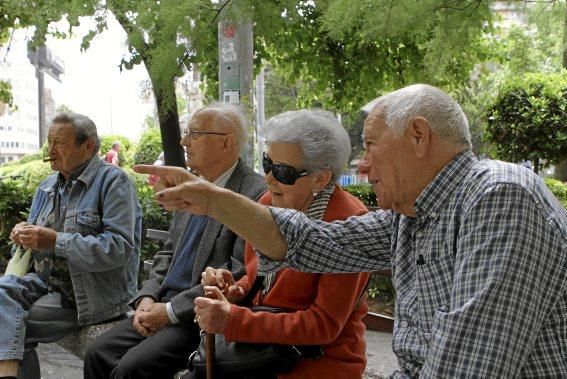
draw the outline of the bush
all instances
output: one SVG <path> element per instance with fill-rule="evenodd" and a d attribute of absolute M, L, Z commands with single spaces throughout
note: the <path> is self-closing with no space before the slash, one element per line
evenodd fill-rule
<path fill-rule="evenodd" d="M 160 248 L 157 243 L 150 239 L 146 238 L 147 229 L 169 230 L 170 223 L 172 218 L 172 213 L 164 210 L 157 202 L 154 197 L 154 192 L 152 187 L 147 184 L 148 176 L 134 172 L 130 169 L 125 169 L 136 188 L 143 215 L 142 237 L 141 250 L 141 260 L 151 259 Z"/>
<path fill-rule="evenodd" d="M 545 181 L 546 184 L 552 192 L 564 206 L 566 209 L 567 207 L 567 184 L 564 183 L 558 180 L 550 178 L 546 178 Z"/>
<path fill-rule="evenodd" d="M 552 164 L 556 164 L 567 157 L 567 131 L 565 127 L 567 123 L 567 71 L 557 74 L 529 74 L 518 77 L 511 76 L 503 82 L 496 98 L 487 111 L 488 124 L 485 130 L 484 136 L 486 140 L 492 143 L 498 158 L 514 162 L 529 160 L 534 163 L 534 170 L 537 174 L 540 169 Z"/>
<path fill-rule="evenodd" d="M 7 261 L 5 260 L 9 255 L 11 248 L 9 236 L 12 229 L 16 224 L 27 219 L 33 194 L 32 189 L 22 183 L 21 181 L 9 179 L 0 180 L 0 267 L 4 268 Z"/>
<path fill-rule="evenodd" d="M 157 128 L 150 128 L 142 134 L 141 138 L 134 155 L 134 164 L 153 164 L 158 157 L 162 150 L 161 135 L 161 131 Z"/>
<path fill-rule="evenodd" d="M 0 175 L 5 176 L 18 176 L 19 183 L 26 187 L 31 191 L 35 191 L 40 182 L 52 173 L 49 163 L 44 162 L 40 159 L 26 162 L 20 165 L 19 161 L 15 164 L 7 165 L 0 167 Z"/>
<path fill-rule="evenodd" d="M 357 184 L 355 185 L 351 185 L 343 187 L 343 189 L 358 198 L 367 206 L 376 207 L 377 205 L 376 195 L 372 186 L 368 184 Z"/>

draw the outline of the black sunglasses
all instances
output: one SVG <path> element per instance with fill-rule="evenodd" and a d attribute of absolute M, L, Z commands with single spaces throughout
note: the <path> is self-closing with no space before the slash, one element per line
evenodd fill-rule
<path fill-rule="evenodd" d="M 264 172 L 267 175 L 271 171 L 274 178 L 279 182 L 283 184 L 290 185 L 295 184 L 296 180 L 307 175 L 309 171 L 305 170 L 298 171 L 292 166 L 280 163 L 274 163 L 264 152 L 263 155 L 262 164 Z"/>

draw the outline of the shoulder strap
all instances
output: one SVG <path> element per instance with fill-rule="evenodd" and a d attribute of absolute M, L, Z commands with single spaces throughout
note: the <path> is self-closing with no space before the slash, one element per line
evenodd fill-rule
<path fill-rule="evenodd" d="M 260 290 L 263 286 L 263 280 L 264 280 L 263 276 L 261 276 L 257 275 L 249 291 L 248 292 L 241 301 L 238 302 L 238 305 L 244 306 L 248 306 L 252 305 L 252 301 L 256 295 Z"/>

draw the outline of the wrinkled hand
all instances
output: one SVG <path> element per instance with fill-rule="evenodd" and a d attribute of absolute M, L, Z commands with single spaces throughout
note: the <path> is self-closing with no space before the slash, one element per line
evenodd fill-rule
<path fill-rule="evenodd" d="M 15 244 L 23 246 L 24 248 L 41 249 L 54 249 L 56 244 L 57 232 L 52 229 L 40 226 L 30 224 L 23 222 L 16 225 L 11 232 L 10 237 L 14 242 Z"/>
<path fill-rule="evenodd" d="M 167 311 L 165 307 L 165 303 L 144 304 L 142 309 L 141 302 L 136 310 L 140 309 L 139 313 L 134 314 L 137 318 L 137 323 L 143 328 L 137 329 L 140 334 L 144 336 L 153 335 L 170 324 L 169 318 L 167 315 Z M 142 333 L 147 331 L 147 335 Z"/>
<path fill-rule="evenodd" d="M 139 303 L 135 311 L 133 318 L 133 325 L 139 334 L 146 337 L 155 334 L 140 323 L 139 319 L 140 315 L 145 312 L 149 312 L 153 306 L 154 306 L 155 302 L 152 298 L 148 297 L 144 297 Z"/>
<path fill-rule="evenodd" d="M 135 165 L 132 169 L 136 172 L 144 174 L 157 175 L 161 179 L 153 186 L 156 193 L 156 199 L 167 211 L 186 211 L 194 214 L 205 215 L 209 214 L 210 202 L 210 194 L 216 187 L 216 186 L 192 174 L 185 169 L 179 167 L 165 166 L 141 165 Z"/>
<path fill-rule="evenodd" d="M 196 319 L 201 329 L 207 332 L 215 334 L 225 334 L 230 314 L 231 305 L 221 292 L 218 287 L 210 286 L 206 286 L 204 289 L 208 297 L 198 297 L 194 300 Z"/>
<path fill-rule="evenodd" d="M 207 267 L 201 275 L 202 279 L 200 283 L 204 286 L 217 286 L 230 303 L 235 303 L 239 301 L 244 297 L 245 293 L 244 289 L 236 284 L 232 274 L 230 271 L 223 269 L 215 269 L 211 267 Z"/>

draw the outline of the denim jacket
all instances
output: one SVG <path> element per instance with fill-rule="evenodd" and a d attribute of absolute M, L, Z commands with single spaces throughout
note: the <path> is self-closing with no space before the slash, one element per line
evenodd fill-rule
<path fill-rule="evenodd" d="M 63 228 L 57 232 L 55 251 L 51 252 L 57 257 L 66 257 L 77 306 L 79 324 L 84 325 L 97 323 L 119 316 L 129 310 L 128 303 L 129 298 L 127 276 L 128 263 L 132 254 L 139 256 L 141 237 L 141 210 L 135 189 L 128 177 L 121 169 L 103 162 L 95 154 L 71 189 Z M 46 178 L 39 186 L 34 196 L 28 222 L 41 226 L 45 225 L 48 217 L 54 209 L 57 187 L 57 172 Z"/>

